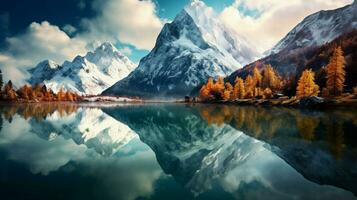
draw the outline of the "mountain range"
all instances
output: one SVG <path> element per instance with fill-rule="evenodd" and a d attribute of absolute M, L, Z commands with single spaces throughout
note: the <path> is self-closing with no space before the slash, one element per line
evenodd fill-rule
<path fill-rule="evenodd" d="M 31 76 L 28 82 L 34 85 L 40 83 L 44 83 L 49 88 L 56 92 L 58 92 L 61 88 L 75 92 L 79 94 L 94 95 L 99 94 L 111 86 L 117 81 L 127 76 L 131 71 L 135 69 L 135 64 L 131 61 L 115 47 L 110 43 L 106 42 L 101 45 L 92 52 L 88 52 L 85 56 L 77 56 L 72 62 L 66 61 L 61 65 L 58 64 L 50 60 L 46 60 L 40 63 L 34 68 L 30 70 Z"/>
<path fill-rule="evenodd" d="M 351 4 L 334 10 L 320 11 L 307 17 L 293 29 L 270 50 L 265 53 L 263 58 L 245 38 L 234 31 L 221 22 L 218 15 L 201 1 L 193 1 L 180 12 L 172 22 L 164 25 L 157 39 L 154 47 L 148 55 L 141 59 L 137 68 L 130 60 L 109 43 L 104 43 L 94 51 L 84 56 L 77 56 L 72 62 L 66 61 L 61 65 L 49 60 L 43 61 L 30 71 L 32 76 L 29 81 L 32 85 L 44 82 L 47 86 L 57 92 L 61 87 L 81 94 L 92 95 L 126 96 L 131 97 L 136 96 L 144 98 L 180 98 L 186 95 L 196 95 L 199 87 L 210 77 L 216 78 L 222 76 L 233 82 L 237 76 L 244 77 L 251 73 L 253 68 L 257 67 L 262 71 L 267 64 L 271 64 L 280 75 L 285 77 L 298 76 L 307 65 L 319 74 L 328 60 L 333 45 L 340 45 L 341 37 L 357 28 L 357 0 Z M 354 42 L 343 46 L 347 60 L 347 68 L 351 68 L 351 72 L 347 81 L 354 77 L 352 66 L 356 59 L 353 49 Z M 353 35 L 349 34 L 348 41 L 353 40 Z M 323 60 L 319 59 L 319 54 L 324 55 Z"/>

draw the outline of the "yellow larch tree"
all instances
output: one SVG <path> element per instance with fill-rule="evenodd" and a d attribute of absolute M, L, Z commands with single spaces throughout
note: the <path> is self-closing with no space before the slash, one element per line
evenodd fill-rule
<path fill-rule="evenodd" d="M 303 97 L 316 96 L 319 94 L 319 87 L 316 83 L 315 85 L 315 76 L 314 72 L 310 69 L 306 69 L 302 74 L 298 82 L 297 91 L 296 95 L 299 97 Z"/>
<path fill-rule="evenodd" d="M 330 59 L 329 63 L 326 68 L 327 83 L 326 84 L 328 90 L 328 94 L 332 96 L 336 96 L 340 95 L 343 91 L 345 79 L 345 66 L 346 62 L 341 47 L 337 47 L 334 51 L 333 55 Z"/>
<path fill-rule="evenodd" d="M 254 96 L 255 82 L 252 76 L 250 75 L 248 75 L 245 81 L 245 92 L 246 98 L 253 98 Z"/>
<path fill-rule="evenodd" d="M 225 88 L 222 99 L 228 101 L 226 100 L 231 100 L 233 95 L 233 87 L 228 81 L 225 85 Z"/>
<path fill-rule="evenodd" d="M 245 90 L 244 83 L 243 79 L 242 79 L 238 77 L 237 77 L 235 82 L 234 91 L 234 97 L 240 99 L 244 99 L 245 95 Z"/>
<path fill-rule="evenodd" d="M 261 92 L 259 91 L 261 91 L 262 83 L 262 76 L 260 72 L 256 66 L 253 71 L 253 75 L 254 85 L 255 89 L 254 87 L 254 97 L 255 97 L 259 96 Z"/>
<path fill-rule="evenodd" d="M 253 71 L 253 78 L 255 86 L 256 87 L 261 87 L 262 81 L 262 76 L 260 72 L 256 66 Z"/>
<path fill-rule="evenodd" d="M 205 101 L 212 100 L 212 97 L 211 92 L 214 86 L 214 83 L 213 78 L 210 77 L 205 85 L 204 84 L 200 90 L 200 92 L 199 96 L 201 100 Z"/>
<path fill-rule="evenodd" d="M 264 71 L 263 70 L 262 87 L 265 88 L 271 88 L 272 90 L 276 90 L 280 88 L 281 82 L 280 78 L 279 77 L 271 65 L 266 65 Z"/>

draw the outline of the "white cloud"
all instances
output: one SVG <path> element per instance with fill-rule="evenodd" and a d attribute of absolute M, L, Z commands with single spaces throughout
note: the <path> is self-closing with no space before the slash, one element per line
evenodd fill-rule
<path fill-rule="evenodd" d="M 320 10 L 333 9 L 337 8 L 352 2 L 354 0 L 336 0 L 332 1 L 320 0 L 312 0 L 308 1 L 304 0 L 268 0 L 270 1 L 262 0 L 237 0 L 234 4 L 224 9 L 224 10 L 220 15 L 224 22 L 250 40 L 257 48 L 261 52 L 269 49 L 285 36 L 288 32 L 308 15 Z M 238 6 L 257 11 L 262 15 L 256 18 L 245 15 L 238 10 Z"/>
<path fill-rule="evenodd" d="M 118 50 L 127 56 L 130 56 L 132 53 L 132 49 L 131 49 L 128 47 L 124 47 L 120 49 Z"/>
<path fill-rule="evenodd" d="M 77 55 L 81 55 L 87 52 L 86 45 L 88 44 L 83 40 L 79 38 L 71 38 L 57 26 L 52 25 L 45 21 L 41 23 L 32 23 L 30 25 L 25 33 L 5 39 L 8 45 L 9 46 L 0 53 L 0 65 L 3 71 L 5 80 L 13 80 L 15 84 L 24 84 L 27 75 L 23 72 L 34 66 L 44 59 L 51 59 L 58 63 L 61 63 L 66 60 L 71 60 Z"/>
<path fill-rule="evenodd" d="M 93 39 L 109 41 L 119 41 L 123 43 L 130 44 L 139 49 L 151 50 L 155 43 L 157 37 L 163 25 L 163 21 L 156 15 L 156 5 L 150 0 L 145 1 L 131 0 L 111 0 L 101 1 L 97 0 L 93 3 L 93 7 L 98 12 L 98 16 L 93 19 L 82 19 L 82 26 L 88 30 L 86 34 L 82 34 L 82 37 L 86 37 L 88 39 Z"/>
<path fill-rule="evenodd" d="M 68 34 L 71 35 L 77 32 L 77 29 L 73 26 L 69 24 L 66 25 L 61 28 Z"/>

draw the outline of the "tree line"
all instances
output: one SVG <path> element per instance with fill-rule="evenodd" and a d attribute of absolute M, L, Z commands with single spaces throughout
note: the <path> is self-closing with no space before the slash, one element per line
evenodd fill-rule
<path fill-rule="evenodd" d="M 293 84 L 291 80 L 282 78 L 273 68 L 271 65 L 266 65 L 262 71 L 255 67 L 252 74 L 248 75 L 245 80 L 237 76 L 234 85 L 228 82 L 225 83 L 224 79 L 219 76 L 215 82 L 212 77 L 208 79 L 207 83 L 203 85 L 199 92 L 199 96 L 202 101 L 211 101 L 222 100 L 226 101 L 240 99 L 250 99 L 254 98 L 263 99 L 268 99 L 272 98 L 278 94 L 283 94 L 285 90 Z M 315 83 L 315 73 L 310 69 L 304 70 L 297 83 L 296 92 L 297 98 L 316 96 L 328 97 L 331 98 L 340 96 L 344 91 L 345 75 L 346 77 L 345 66 L 346 62 L 341 47 L 336 47 L 333 54 L 330 58 L 329 63 L 325 66 L 324 70 L 326 73 L 326 86 L 321 91 L 319 85 Z M 357 95 L 357 85 L 353 90 L 353 94 Z"/>
<path fill-rule="evenodd" d="M 68 101 L 70 102 L 79 101 L 83 98 L 81 96 L 75 93 L 70 91 L 66 91 L 62 88 L 56 93 L 52 90 L 47 88 L 45 84 L 38 84 L 33 87 L 29 85 L 25 84 L 20 88 L 16 90 L 11 80 L 9 80 L 3 87 L 3 82 L 1 70 L 0 71 L 0 100 L 5 101 L 15 101 L 36 102 L 40 102 L 63 101 Z"/>

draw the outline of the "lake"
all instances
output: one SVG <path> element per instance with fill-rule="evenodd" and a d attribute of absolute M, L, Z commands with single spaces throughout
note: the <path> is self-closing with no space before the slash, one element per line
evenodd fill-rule
<path fill-rule="evenodd" d="M 22 105 L 0 105 L 0 187 L 1 199 L 116 199 L 122 200 L 147 199 L 171 200 L 196 199 L 325 199 L 357 199 L 357 109 L 305 110 L 282 108 L 244 107 L 221 105 L 147 104 L 96 105 L 92 104 L 24 104 Z"/>

